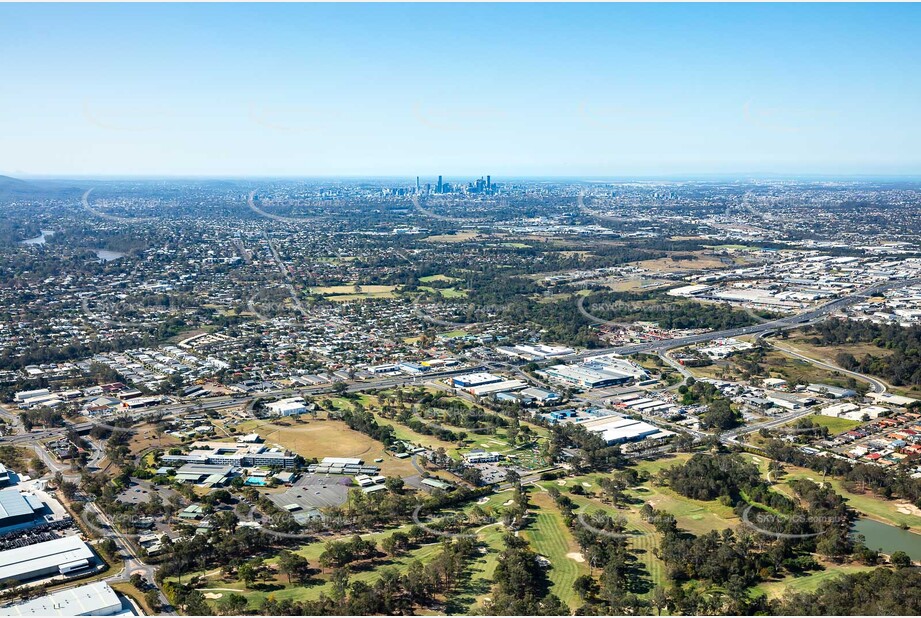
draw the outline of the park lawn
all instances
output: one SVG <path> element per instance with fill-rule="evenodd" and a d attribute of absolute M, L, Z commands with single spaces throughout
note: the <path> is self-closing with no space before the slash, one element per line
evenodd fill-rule
<path fill-rule="evenodd" d="M 763 582 L 750 589 L 753 594 L 764 594 L 769 598 L 778 598 L 789 592 L 813 592 L 824 582 L 832 580 L 842 575 L 872 570 L 873 567 L 862 565 L 852 565 L 848 564 L 840 565 L 825 563 L 825 570 L 815 572 L 800 576 L 794 576 L 790 575 L 779 580 Z"/>
<path fill-rule="evenodd" d="M 388 292 L 370 293 L 366 292 L 340 295 L 335 295 L 327 296 L 326 299 L 333 302 L 346 302 L 370 299 L 391 299 L 395 298 L 394 292 L 390 291 Z"/>
<path fill-rule="evenodd" d="M 484 546 L 484 551 L 471 560 L 463 581 L 457 589 L 445 599 L 450 614 L 468 614 L 490 596 L 499 553 L 504 549 L 504 529 L 496 524 L 478 528 L 477 533 Z M 206 588 L 213 588 L 212 594 L 221 594 L 220 588 L 232 588 L 247 597 L 250 609 L 257 609 L 265 597 L 270 595 L 279 600 L 290 599 L 294 601 L 318 599 L 321 592 L 330 595 L 329 570 L 314 576 L 312 583 L 288 585 L 286 577 L 278 575 L 265 590 L 245 590 L 242 583 L 235 581 L 228 584 L 221 580 L 219 574 L 213 573 L 203 592 L 209 592 Z M 402 556 L 382 560 L 371 567 L 353 572 L 350 576 L 350 581 L 362 581 L 370 584 L 378 578 L 380 569 L 390 567 L 404 573 L 413 561 L 418 560 L 425 564 L 441 551 L 440 541 L 414 548 Z M 295 551 L 307 559 L 313 567 L 317 565 L 319 558 L 325 549 L 325 541 L 309 544 Z M 364 538 L 375 540 L 378 544 L 397 529 L 383 532 L 360 535 Z M 219 608 L 220 599 L 211 599 L 211 603 Z M 266 561 L 270 566 L 276 562 L 275 558 Z M 225 595 L 231 591 L 222 591 Z M 347 535 L 341 538 L 351 538 Z"/>
<path fill-rule="evenodd" d="M 863 424 L 859 421 L 855 421 L 843 418 L 831 417 L 818 414 L 806 417 L 815 424 L 820 426 L 827 427 L 831 435 L 836 435 L 853 429 Z"/>
<path fill-rule="evenodd" d="M 458 329 L 439 334 L 438 337 L 447 339 L 454 338 L 458 338 L 463 337 L 468 335 L 467 331 Z"/>
<path fill-rule="evenodd" d="M 420 445 L 433 450 L 440 448 L 444 448 L 446 452 L 450 455 L 452 451 L 456 451 L 457 447 L 456 443 L 445 441 L 438 438 L 432 435 L 427 435 L 419 433 L 400 423 L 395 420 L 385 418 L 376 410 L 371 410 L 379 425 L 387 425 L 393 428 L 395 434 L 397 439 Z"/>
<path fill-rule="evenodd" d="M 645 471 L 651 476 L 657 474 L 662 470 L 673 466 L 683 464 L 691 458 L 691 453 L 679 453 L 650 460 L 643 460 L 637 461 L 633 467 L 639 471 Z"/>
<path fill-rule="evenodd" d="M 419 281 L 423 283 L 440 282 L 451 282 L 456 281 L 459 279 L 442 274 L 437 274 L 419 278 Z"/>
<path fill-rule="evenodd" d="M 549 574 L 549 578 L 553 584 L 551 591 L 574 610 L 578 608 L 579 598 L 573 589 L 573 582 L 581 575 L 589 573 L 589 569 L 582 556 L 580 548 L 567 527 L 558 508 L 548 494 L 542 492 L 530 496 L 536 514 L 523 534 L 535 552 L 547 558 L 552 564 Z"/>
<path fill-rule="evenodd" d="M 469 295 L 466 290 L 460 290 L 454 287 L 446 288 L 435 288 L 428 286 L 419 286 L 419 289 L 434 294 L 438 293 L 444 298 L 448 299 L 465 298 Z"/>
<path fill-rule="evenodd" d="M 686 530 L 696 535 L 704 534 L 713 530 L 721 530 L 739 524 L 740 520 L 734 513 L 732 508 L 721 504 L 717 501 L 703 501 L 687 498 L 667 487 L 659 487 L 651 484 L 647 484 L 627 491 L 630 496 L 647 503 L 657 510 L 663 510 L 675 516 L 678 527 Z"/>
<path fill-rule="evenodd" d="M 227 583 L 220 579 L 214 580 L 200 590 L 204 593 L 208 592 L 230 594 L 229 590 L 220 590 L 226 588 L 236 590 L 247 598 L 250 609 L 258 609 L 266 597 L 270 596 L 280 601 L 288 599 L 294 601 L 317 600 L 322 592 L 329 596 L 331 592 L 330 571 L 326 570 L 304 584 L 288 584 L 286 576 L 279 574 L 264 587 L 257 583 L 250 589 L 245 588 L 242 582 L 236 581 Z M 350 581 L 362 581 L 370 584 L 378 579 L 380 569 L 387 567 L 395 568 L 401 572 L 406 571 L 411 563 L 416 560 L 426 563 L 441 551 L 440 543 L 436 542 L 415 548 L 398 557 L 388 557 L 379 561 L 372 566 L 350 572 Z M 306 550 L 300 550 L 296 552 L 307 557 L 313 567 L 316 567 L 319 556 L 324 550 L 324 542 L 311 544 Z M 215 607 L 220 607 L 220 599 L 209 600 Z M 275 558 L 265 561 L 270 565 L 275 563 Z"/>
<path fill-rule="evenodd" d="M 643 503 L 648 503 L 658 510 L 663 510 L 675 516 L 678 526 L 696 535 L 737 525 L 740 521 L 731 508 L 716 501 L 703 501 L 687 498 L 667 487 L 657 486 L 651 480 L 638 486 L 628 489 L 625 493 L 633 502 L 629 510 L 619 508 L 618 513 L 625 514 L 633 511 L 638 518 Z M 600 477 L 596 473 L 567 479 L 561 485 L 559 481 L 549 481 L 541 484 L 546 487 L 555 485 L 574 500 L 582 497 L 567 493 L 568 489 L 579 483 L 588 493 L 597 494 L 598 498 L 589 498 L 594 506 L 601 506 L 606 509 L 611 509 L 610 505 L 601 502 L 601 490 L 598 481 Z M 652 476 L 662 470 L 687 461 L 692 455 L 683 453 L 655 460 L 638 462 L 636 469 L 644 470 Z"/>

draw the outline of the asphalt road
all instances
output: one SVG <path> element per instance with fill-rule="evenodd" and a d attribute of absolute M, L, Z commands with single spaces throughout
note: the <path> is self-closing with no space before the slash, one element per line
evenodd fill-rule
<path fill-rule="evenodd" d="M 624 355 L 640 353 L 656 353 L 675 348 L 710 341 L 716 339 L 771 332 L 796 328 L 808 323 L 819 321 L 829 314 L 839 310 L 866 297 L 895 288 L 921 283 L 921 278 L 876 284 L 799 314 L 755 325 L 705 333 L 660 341 L 587 351 L 566 356 L 556 357 L 553 361 L 577 361 L 586 360 L 596 356 L 613 353 Z"/>

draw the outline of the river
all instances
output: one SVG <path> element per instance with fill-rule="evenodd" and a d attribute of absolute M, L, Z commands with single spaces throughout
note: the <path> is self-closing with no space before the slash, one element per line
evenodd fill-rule
<path fill-rule="evenodd" d="M 21 241 L 20 242 L 21 244 L 30 245 L 43 245 L 46 241 L 46 237 L 50 237 L 54 235 L 54 232 L 49 230 L 41 230 L 41 234 L 39 236 Z"/>

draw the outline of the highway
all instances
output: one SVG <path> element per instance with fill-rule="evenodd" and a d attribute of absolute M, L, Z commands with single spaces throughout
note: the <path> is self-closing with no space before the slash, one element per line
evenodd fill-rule
<path fill-rule="evenodd" d="M 880 380 L 871 376 L 845 369 L 833 364 L 818 360 L 802 354 L 789 348 L 789 347 L 780 345 L 775 342 L 770 342 L 769 345 L 786 354 L 807 362 L 821 368 L 840 373 L 859 380 L 869 383 L 874 393 L 884 393 L 887 389 L 887 385 Z"/>
<path fill-rule="evenodd" d="M 819 321 L 829 314 L 844 308 L 863 298 L 892 289 L 921 283 L 921 278 L 905 280 L 885 282 L 857 291 L 850 295 L 839 298 L 802 313 L 755 325 L 693 335 L 671 339 L 624 346 L 592 350 L 565 356 L 555 357 L 553 361 L 584 361 L 596 356 L 614 353 L 625 355 L 640 353 L 657 353 L 676 348 L 723 338 L 747 335 L 756 335 L 790 329 Z"/>

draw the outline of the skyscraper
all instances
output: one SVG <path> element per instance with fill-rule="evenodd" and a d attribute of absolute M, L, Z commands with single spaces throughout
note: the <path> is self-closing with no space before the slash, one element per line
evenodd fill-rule
<path fill-rule="evenodd" d="M 443 191 L 443 182 L 442 177 L 443 176 L 439 175 L 436 189 L 436 193 L 441 194 Z"/>

